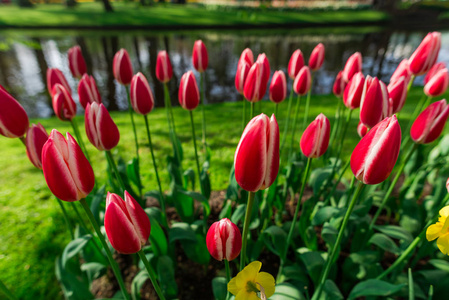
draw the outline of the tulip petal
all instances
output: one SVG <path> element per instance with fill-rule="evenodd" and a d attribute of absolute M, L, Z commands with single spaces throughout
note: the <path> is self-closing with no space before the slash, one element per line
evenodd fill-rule
<path fill-rule="evenodd" d="M 150 221 L 148 216 L 142 208 L 130 194 L 126 190 L 124 194 L 125 198 L 126 207 L 130 217 L 130 219 L 133 225 L 142 245 L 146 243 L 150 235 L 151 227 Z"/>
<path fill-rule="evenodd" d="M 273 113 L 269 122 L 267 141 L 268 145 L 266 163 L 267 161 L 265 175 L 263 186 L 260 188 L 262 189 L 271 186 L 275 180 L 278 174 L 279 170 L 279 129 L 277 121 Z"/>
<path fill-rule="evenodd" d="M 101 104 L 99 107 L 98 114 L 96 120 L 96 125 L 95 125 L 102 150 L 110 150 L 115 147 L 118 143 L 120 139 L 120 134 L 118 129 L 111 117 L 105 106 Z"/>

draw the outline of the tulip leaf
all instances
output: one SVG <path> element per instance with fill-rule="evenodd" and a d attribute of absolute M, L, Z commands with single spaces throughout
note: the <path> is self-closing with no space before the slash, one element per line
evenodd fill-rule
<path fill-rule="evenodd" d="M 219 219 L 227 218 L 229 219 L 231 218 L 232 206 L 232 200 L 228 199 L 224 204 L 221 210 L 219 215 Z"/>
<path fill-rule="evenodd" d="M 409 243 L 413 240 L 413 236 L 408 231 L 401 227 L 392 225 L 386 225 L 382 226 L 374 226 L 375 229 L 392 238 L 405 241 L 405 242 Z"/>
<path fill-rule="evenodd" d="M 373 244 L 384 250 L 392 253 L 398 255 L 402 252 L 400 250 L 398 247 L 392 239 L 386 235 L 381 233 L 375 233 L 370 239 L 368 242 L 369 244 Z"/>
<path fill-rule="evenodd" d="M 172 141 L 173 151 L 174 157 L 177 165 L 181 165 L 181 163 L 183 159 L 183 150 L 182 145 L 179 139 L 172 129 L 171 131 L 170 129 L 170 134 L 169 132 L 171 143 Z M 179 156 L 179 161 L 178 158 L 178 154 Z"/>
<path fill-rule="evenodd" d="M 239 188 L 240 188 L 235 178 L 235 172 L 234 165 L 232 165 L 229 178 L 229 184 L 227 189 L 226 194 L 227 199 L 237 202 L 239 198 Z"/>
<path fill-rule="evenodd" d="M 194 199 L 181 187 L 176 185 L 172 190 L 172 195 L 173 202 L 180 217 L 182 221 L 186 222 L 191 223 L 194 221 Z"/>
<path fill-rule="evenodd" d="M 327 167 L 318 168 L 314 169 L 311 173 L 308 182 L 311 187 L 312 187 L 313 191 L 313 192 L 316 196 L 320 190 L 328 181 L 332 173 L 333 166 L 325 166 Z"/>
<path fill-rule="evenodd" d="M 429 263 L 438 269 L 439 269 L 448 273 L 449 273 L 449 262 L 446 261 L 441 259 L 432 259 L 427 262 Z"/>
<path fill-rule="evenodd" d="M 172 260 L 169 256 L 165 255 L 158 258 L 157 265 L 157 272 L 163 293 L 165 295 L 169 298 L 175 298 L 178 293 L 178 287 L 175 278 L 175 274 L 174 265 Z"/>
<path fill-rule="evenodd" d="M 264 242 L 268 249 L 276 255 L 280 256 L 284 254 L 287 246 L 286 243 L 287 239 L 287 235 L 285 231 L 279 227 L 274 225 L 269 227 L 263 232 L 264 236 Z"/>
<path fill-rule="evenodd" d="M 186 240 L 194 242 L 196 242 L 197 238 L 196 237 L 195 232 L 188 223 L 178 222 L 179 223 L 174 223 L 170 229 L 169 230 L 169 242 L 170 244 L 177 240 Z"/>
<path fill-rule="evenodd" d="M 203 164 L 203 167 L 201 171 L 200 178 L 200 184 L 202 185 L 203 191 L 203 196 L 207 199 L 209 199 L 211 194 L 211 186 L 209 174 L 209 161 L 205 161 Z"/>
<path fill-rule="evenodd" d="M 126 164 L 126 172 L 127 176 L 131 182 L 135 184 L 138 189 L 139 189 L 143 188 L 142 183 L 140 177 L 140 172 L 139 163 L 137 159 L 138 158 L 134 158 Z"/>
<path fill-rule="evenodd" d="M 188 189 L 188 184 L 190 180 L 191 183 L 191 189 L 194 190 L 195 190 L 195 181 L 196 175 L 193 169 L 192 168 L 188 168 L 190 169 L 185 170 L 183 174 L 184 182 L 184 189 Z"/>
<path fill-rule="evenodd" d="M 63 252 L 62 259 L 61 257 L 62 266 L 65 267 L 66 265 L 68 260 L 69 260 L 78 254 L 87 244 L 92 237 L 91 235 L 85 235 L 83 236 L 75 239 L 68 243 Z"/>
<path fill-rule="evenodd" d="M 90 208 L 97 222 L 97 223 L 101 224 L 100 219 L 100 211 L 103 209 L 104 212 L 105 204 L 104 197 L 106 185 L 102 185 L 96 192 L 93 196 L 91 201 Z M 73 204 L 76 205 L 76 203 Z"/>
<path fill-rule="evenodd" d="M 65 268 L 60 257 L 57 256 L 55 264 L 55 273 L 56 277 L 60 284 L 66 300 L 78 300 L 93 299 L 93 295 L 90 293 L 89 286 L 88 282 L 81 276 L 77 276 L 77 274 L 72 273 L 69 269 Z"/>
<path fill-rule="evenodd" d="M 183 186 L 183 179 L 179 165 L 176 161 L 176 159 L 170 156 L 167 156 L 167 169 L 170 177 L 171 185 L 172 186 L 178 185 L 179 186 Z"/>
<path fill-rule="evenodd" d="M 204 209 L 205 218 L 207 219 L 210 213 L 210 205 L 208 201 L 202 194 L 195 192 L 182 190 L 178 190 L 178 192 L 188 196 L 195 200 L 196 200 L 202 204 Z"/>
<path fill-rule="evenodd" d="M 85 263 L 81 265 L 81 270 L 85 272 L 86 272 L 89 281 L 91 286 L 93 280 L 94 280 L 100 277 L 105 274 L 106 270 L 106 266 L 103 264 L 95 262 L 88 262 L 90 263 Z"/>
<path fill-rule="evenodd" d="M 369 279 L 359 283 L 354 287 L 350 293 L 348 298 L 349 300 L 364 296 L 382 296 L 384 297 L 391 296 L 400 291 L 406 284 L 401 284 L 395 285 L 381 280 L 375 279 Z"/>
<path fill-rule="evenodd" d="M 246 209 L 246 204 L 239 204 L 236 209 L 232 215 L 231 218 L 231 222 L 232 222 L 237 225 L 242 218 L 244 217 Z"/>
<path fill-rule="evenodd" d="M 154 218 L 150 216 L 149 217 L 151 226 L 150 237 L 149 237 L 154 255 L 159 256 L 167 254 L 168 249 L 167 240 L 166 236 L 165 236 L 164 232 L 160 226 L 158 221 Z"/>
<path fill-rule="evenodd" d="M 196 237 L 196 241 L 187 240 L 185 239 L 181 240 L 181 244 L 188 258 L 192 260 L 201 264 L 206 265 L 208 264 L 210 259 L 210 255 L 207 248 L 206 243 L 205 237 L 201 234 L 196 233 L 195 235 Z"/>
<path fill-rule="evenodd" d="M 275 292 L 270 298 L 270 300 L 305 300 L 307 299 L 299 289 L 293 285 L 289 283 L 283 283 L 277 284 L 275 287 Z"/>
<path fill-rule="evenodd" d="M 328 280 L 325 281 L 323 288 L 323 295 L 324 299 L 332 299 L 339 300 L 344 299 L 343 294 L 342 296 L 341 292 L 337 286 L 334 282 L 334 281 L 328 279 Z"/>
<path fill-rule="evenodd" d="M 326 222 L 323 227 L 321 234 L 323 239 L 325 242 L 333 247 L 336 241 L 338 233 L 338 230 L 329 223 Z"/>
<path fill-rule="evenodd" d="M 314 283 L 315 284 L 317 284 L 321 274 L 322 269 L 325 263 L 325 261 L 320 253 L 316 251 L 307 251 L 309 252 L 302 253 L 300 256 L 301 261 L 303 262 L 307 270 L 307 272 Z"/>
<path fill-rule="evenodd" d="M 327 206 L 320 208 L 314 216 L 312 220 L 312 225 L 315 226 L 321 225 L 325 223 L 325 222 L 329 220 L 338 213 L 340 212 L 340 209 L 330 206 Z"/>
<path fill-rule="evenodd" d="M 143 285 L 149 278 L 148 271 L 145 269 L 143 269 L 135 276 L 131 284 L 131 296 L 133 300 L 139 300 L 141 299 L 141 295 L 140 291 Z"/>
<path fill-rule="evenodd" d="M 227 294 L 227 282 L 226 278 L 222 277 L 216 277 L 212 279 L 212 287 L 214 298 L 216 300 L 226 300 Z"/>

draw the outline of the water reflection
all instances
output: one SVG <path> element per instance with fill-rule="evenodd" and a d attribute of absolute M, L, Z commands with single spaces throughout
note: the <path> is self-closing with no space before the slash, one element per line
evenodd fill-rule
<path fill-rule="evenodd" d="M 3 31 L 0 40 L 0 83 L 8 89 L 24 106 L 30 116 L 48 116 L 52 115 L 51 100 L 46 89 L 46 68 L 56 67 L 62 70 L 74 92 L 73 98 L 77 101 L 77 81 L 71 75 L 68 67 L 67 56 L 68 49 L 77 43 L 81 46 L 88 66 L 89 73 L 94 75 L 104 102 L 110 110 L 123 110 L 127 108 L 126 92 L 124 87 L 118 84 L 112 74 L 112 62 L 115 52 L 123 47 L 127 49 L 131 57 L 135 72 L 140 71 L 146 75 L 155 93 L 156 106 L 163 106 L 163 89 L 155 75 L 155 64 L 158 50 L 165 49 L 169 52 L 174 70 L 174 77 L 169 86 L 173 104 L 177 104 L 177 90 L 178 82 L 183 73 L 193 68 L 191 61 L 191 53 L 194 41 L 201 38 L 209 50 L 209 66 L 206 72 L 206 103 L 229 101 L 236 101 L 240 99 L 234 88 L 234 78 L 238 59 L 242 50 L 249 46 L 257 57 L 260 52 L 265 52 L 270 61 L 272 72 L 280 69 L 286 71 L 289 58 L 294 49 L 300 48 L 307 59 L 316 44 L 322 42 L 326 48 L 326 57 L 324 65 L 316 74 L 313 87 L 313 93 L 324 94 L 330 93 L 335 76 L 352 53 L 359 51 L 363 54 L 363 73 L 379 77 L 387 82 L 393 71 L 402 59 L 409 56 L 427 32 L 410 32 L 366 29 L 365 32 L 347 28 L 340 30 L 286 31 L 272 31 L 268 30 L 241 32 L 202 31 L 155 33 L 128 31 L 110 32 L 49 32 L 41 31 L 30 33 L 15 31 Z M 449 36 L 447 31 L 442 34 L 442 47 L 438 61 L 449 60 Z M 415 82 L 422 83 L 422 77 Z"/>

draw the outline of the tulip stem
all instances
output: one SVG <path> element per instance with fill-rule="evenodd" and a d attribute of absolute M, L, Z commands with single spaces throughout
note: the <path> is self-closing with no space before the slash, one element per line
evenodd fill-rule
<path fill-rule="evenodd" d="M 308 117 L 309 113 L 310 100 L 311 96 L 313 81 L 313 74 L 311 78 L 311 83 L 310 88 L 307 95 L 306 101 L 305 110 L 303 118 L 303 122 L 301 130 L 302 131 L 306 128 L 307 122 Z"/>
<path fill-rule="evenodd" d="M 290 93 L 288 105 L 287 114 L 286 124 L 285 124 L 283 136 L 280 148 L 280 153 L 281 153 L 284 146 L 286 140 L 286 136 L 288 132 L 289 123 L 290 119 L 293 95 L 293 88 L 292 88 Z"/>
<path fill-rule="evenodd" d="M 87 150 L 83 141 L 75 118 L 72 118 L 72 120 L 70 120 L 71 125 L 73 129 L 77 140 L 81 148 L 89 162 L 90 162 L 90 158 L 88 154 Z"/>
<path fill-rule="evenodd" d="M 229 261 L 226 259 L 224 259 L 225 268 L 226 272 L 226 278 L 227 284 L 230 282 L 231 278 L 231 274 L 230 270 Z M 229 299 L 230 295 L 229 291 L 227 291 L 226 299 Z"/>
<path fill-rule="evenodd" d="M 351 201 L 344 217 L 342 224 L 338 233 L 336 241 L 330 253 L 327 258 L 325 267 L 320 277 L 319 284 L 316 291 L 314 293 L 312 300 L 316 300 L 320 299 L 323 288 L 336 254 L 340 247 L 341 240 L 342 240 L 345 229 L 349 221 L 350 216 L 360 194 L 364 186 L 365 185 L 360 181 Z"/>
<path fill-rule="evenodd" d="M 299 112 L 300 102 L 300 95 L 298 95 L 297 100 L 295 111 L 295 116 L 293 122 L 293 129 L 292 133 L 291 142 L 288 154 L 288 157 L 289 159 L 292 154 L 295 137 L 297 120 Z"/>
<path fill-rule="evenodd" d="M 329 143 L 330 149 L 331 150 L 333 149 L 332 145 L 333 145 L 335 138 L 338 134 L 338 132 L 340 128 L 340 114 L 342 103 L 342 101 L 338 101 L 337 109 L 336 112 L 335 117 L 335 121 L 336 125 L 334 126 L 333 126 Z M 338 100 L 340 100 L 339 98 Z M 329 150 L 328 152 L 330 152 Z"/>
<path fill-rule="evenodd" d="M 76 202 L 72 202 L 73 204 L 73 206 L 72 206 L 79 220 L 79 222 L 82 228 L 89 234 L 93 237 L 94 237 L 94 235 L 92 231 L 86 226 L 84 221 L 76 206 Z M 92 242 L 96 249 L 101 253 L 101 248 L 93 238 L 92 241 Z"/>
<path fill-rule="evenodd" d="M 122 189 L 122 194 L 126 189 L 125 185 L 121 177 L 115 162 L 113 158 L 113 156 L 110 150 L 106 150 L 105 152 L 109 165 L 112 169 L 115 174 L 118 181 Z"/>
<path fill-rule="evenodd" d="M 323 202 L 324 203 L 323 206 L 327 206 L 328 203 L 330 199 L 334 193 L 343 176 L 350 164 L 350 160 L 347 161 L 347 162 L 341 171 L 341 172 L 337 180 L 334 184 L 330 193 L 328 194 Z"/>
<path fill-rule="evenodd" d="M 275 106 L 275 113 L 274 113 L 276 118 L 278 118 L 278 103 L 276 103 Z"/>
<path fill-rule="evenodd" d="M 423 94 L 411 117 L 408 123 L 407 128 L 405 132 L 409 133 L 414 122 L 418 115 L 422 110 L 423 108 L 427 107 L 430 103 L 432 99 L 432 97 L 430 96 L 426 98 L 424 93 Z M 408 142 L 410 141 L 410 136 L 408 133 L 403 140 L 401 149 L 402 149 L 408 146 Z"/>
<path fill-rule="evenodd" d="M 254 116 L 254 112 L 255 104 L 254 102 L 251 102 L 250 117 L 251 120 Z"/>
<path fill-rule="evenodd" d="M 201 72 L 203 73 L 200 73 L 200 82 L 201 96 L 200 101 L 201 105 L 202 117 L 202 137 L 203 149 L 205 158 L 207 158 L 207 152 L 206 133 L 206 125 L 205 110 L 204 106 L 205 106 L 204 102 L 205 96 L 205 90 L 204 86 L 205 78 L 205 72 Z"/>
<path fill-rule="evenodd" d="M 243 107 L 242 124 L 242 132 L 243 132 L 246 126 L 246 116 L 247 112 L 246 111 L 247 101 L 243 96 Z"/>
<path fill-rule="evenodd" d="M 71 237 L 72 241 L 74 239 L 74 235 L 72 227 L 72 225 L 69 218 L 66 210 L 63 205 L 62 201 L 60 199 L 56 198 L 57 201 L 62 211 L 67 228 L 68 227 Z"/>
<path fill-rule="evenodd" d="M 0 291 L 3 292 L 3 293 L 7 298 L 11 300 L 15 300 L 17 299 L 1 280 L 0 281 Z"/>
<path fill-rule="evenodd" d="M 80 201 L 91 223 L 94 228 L 96 233 L 99 238 L 106 253 L 114 274 L 116 278 L 121 290 L 123 295 L 126 300 L 130 300 L 130 297 L 126 289 L 124 282 L 117 264 L 113 258 L 111 252 L 99 227 L 85 199 L 83 197 Z"/>
<path fill-rule="evenodd" d="M 170 96 L 167 83 L 164 83 L 164 99 L 167 117 L 167 121 L 169 126 L 170 136 L 174 150 L 177 161 L 181 164 L 181 157 L 179 151 L 177 142 L 177 138 L 173 115 L 170 98 Z"/>
<path fill-rule="evenodd" d="M 165 300 L 165 297 L 157 281 L 156 276 L 157 276 L 155 272 L 152 268 L 150 264 L 143 251 L 144 250 L 139 250 L 141 251 L 137 252 L 145 267 L 149 275 L 149 277 L 158 296 L 160 300 Z"/>
<path fill-rule="evenodd" d="M 249 225 L 251 217 L 252 209 L 254 203 L 255 193 L 250 191 L 248 193 L 248 200 L 245 214 L 245 218 L 242 237 L 242 246 L 240 256 L 240 271 L 242 271 L 246 262 L 246 254 L 247 238 L 249 229 Z"/>

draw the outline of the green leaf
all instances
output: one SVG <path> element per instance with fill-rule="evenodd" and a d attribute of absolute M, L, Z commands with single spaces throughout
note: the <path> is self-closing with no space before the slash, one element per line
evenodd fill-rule
<path fill-rule="evenodd" d="M 231 218 L 231 222 L 232 222 L 237 225 L 242 218 L 244 217 L 246 209 L 246 204 L 239 204 L 236 209 L 232 215 Z"/>
<path fill-rule="evenodd" d="M 229 219 L 231 218 L 232 206 L 232 200 L 226 200 L 225 204 L 223 206 L 222 210 L 221 210 L 219 215 L 219 219 L 227 218 Z"/>
<path fill-rule="evenodd" d="M 153 252 L 155 256 L 159 256 L 167 254 L 168 248 L 167 239 L 164 233 L 164 232 L 160 226 L 158 221 L 153 217 L 149 216 L 151 227 L 150 237 L 149 237 L 153 251 Z"/>
<path fill-rule="evenodd" d="M 86 272 L 89 281 L 91 286 L 93 280 L 94 280 L 100 277 L 106 273 L 106 266 L 103 264 L 95 262 L 88 262 L 90 263 L 85 263 L 81 265 L 81 270 L 85 272 Z"/>
<path fill-rule="evenodd" d="M 187 191 L 179 189 L 178 192 L 188 196 L 195 200 L 196 200 L 202 204 L 204 209 L 204 211 L 206 218 L 206 220 L 210 213 L 210 206 L 208 201 L 202 194 L 195 192 L 191 191 Z"/>
<path fill-rule="evenodd" d="M 432 259 L 427 262 L 429 263 L 438 269 L 445 271 L 449 273 L 449 262 L 445 261 L 446 260 L 436 259 Z"/>
<path fill-rule="evenodd" d="M 301 261 L 303 262 L 307 270 L 309 275 L 314 283 L 315 284 L 317 284 L 319 280 L 325 261 L 319 252 L 313 251 L 307 251 L 309 252 L 302 253 L 300 256 Z"/>
<path fill-rule="evenodd" d="M 330 206 L 325 206 L 318 210 L 312 220 L 312 224 L 313 226 L 317 226 L 323 224 L 327 221 L 329 220 L 338 213 L 339 213 L 340 209 Z"/>
<path fill-rule="evenodd" d="M 312 187 L 313 191 L 313 192 L 316 196 L 320 190 L 328 179 L 332 173 L 333 166 L 325 166 L 327 167 L 318 168 L 314 169 L 311 173 L 308 182 L 311 187 Z"/>
<path fill-rule="evenodd" d="M 176 158 L 177 157 L 176 153 L 180 154 L 179 155 L 180 161 L 177 161 L 176 159 L 177 165 L 181 165 L 181 163 L 183 159 L 183 150 L 182 145 L 179 139 L 172 129 L 169 134 L 172 142 L 173 148 L 174 157 Z"/>
<path fill-rule="evenodd" d="M 202 195 L 207 199 L 209 199 L 211 194 L 211 184 L 209 174 L 209 161 L 205 161 L 203 164 L 203 165 L 200 176 L 200 184 L 202 185 L 204 194 Z"/>
<path fill-rule="evenodd" d="M 210 255 L 206 245 L 206 241 L 205 237 L 201 234 L 196 233 L 196 241 L 187 240 L 185 239 L 181 240 L 181 244 L 188 258 L 192 260 L 201 264 L 206 265 L 209 263 L 210 259 Z"/>
<path fill-rule="evenodd" d="M 157 272 L 163 293 L 165 295 L 169 298 L 173 298 L 177 296 L 178 292 L 178 287 L 175 278 L 175 272 L 172 259 L 168 256 L 165 255 L 158 258 L 157 265 Z"/>
<path fill-rule="evenodd" d="M 212 287 L 214 298 L 216 300 L 226 300 L 227 292 L 227 282 L 226 278 L 222 277 L 214 277 L 212 281 Z"/>
<path fill-rule="evenodd" d="M 328 223 L 325 223 L 322 230 L 321 234 L 324 241 L 330 245 L 333 246 L 335 243 L 337 238 L 338 232 L 338 230 L 334 227 Z"/>
<path fill-rule="evenodd" d="M 350 293 L 348 298 L 349 300 L 364 296 L 384 296 L 384 297 L 393 295 L 402 289 L 406 285 L 404 284 L 395 285 L 381 280 L 373 279 L 368 279 L 368 280 L 361 282 L 354 287 Z"/>
<path fill-rule="evenodd" d="M 398 247 L 393 240 L 384 234 L 378 233 L 377 233 L 372 236 L 368 242 L 368 243 L 373 244 L 386 251 L 390 252 L 394 254 L 399 255 L 401 252 Z"/>
<path fill-rule="evenodd" d="M 166 157 L 167 163 L 167 168 L 169 175 L 171 184 L 169 185 L 172 186 L 178 185 L 179 186 L 183 186 L 183 180 L 181 172 L 181 169 L 175 158 L 171 157 L 172 156 L 168 156 Z"/>
<path fill-rule="evenodd" d="M 104 202 L 105 196 L 104 198 L 105 192 L 105 185 L 102 185 L 96 192 L 93 197 L 90 206 L 90 208 L 97 222 L 97 223 L 101 224 L 100 217 L 100 211 L 105 210 L 105 200 Z"/>
<path fill-rule="evenodd" d="M 88 282 L 81 277 L 74 274 L 65 268 L 60 257 L 57 257 L 55 263 L 55 274 L 57 279 L 60 283 L 65 299 L 70 300 L 78 300 L 93 299 L 93 295 L 90 293 L 89 286 Z"/>
<path fill-rule="evenodd" d="M 336 285 L 333 281 L 328 279 L 328 280 L 325 281 L 323 288 L 323 298 L 327 300 L 336 300 L 345 299 Z"/>
<path fill-rule="evenodd" d="M 194 199 L 186 193 L 186 191 L 179 186 L 177 185 L 172 188 L 172 193 L 171 195 L 173 202 L 180 217 L 184 222 L 192 223 L 194 220 Z"/>
<path fill-rule="evenodd" d="M 374 226 L 375 229 L 392 238 L 405 241 L 405 242 L 409 243 L 413 240 L 413 236 L 408 231 L 401 227 L 392 225 L 385 225 L 381 226 Z"/>
<path fill-rule="evenodd" d="M 184 188 L 187 189 L 188 189 L 188 184 L 190 181 L 191 185 L 191 189 L 194 190 L 195 190 L 195 180 L 196 176 L 194 171 L 192 168 L 188 168 L 190 169 L 185 170 L 183 174 L 184 182 Z"/>
<path fill-rule="evenodd" d="M 178 222 L 179 223 L 174 223 L 170 229 L 169 230 L 169 242 L 170 244 L 177 240 L 186 240 L 194 242 L 197 240 L 195 232 L 188 223 Z"/>
<path fill-rule="evenodd" d="M 270 296 L 270 300 L 306 300 L 306 299 L 299 289 L 291 284 L 287 283 L 280 283 L 282 284 L 277 284 L 275 287 L 275 292 L 271 298 Z"/>
<path fill-rule="evenodd" d="M 63 252 L 63 254 L 61 260 L 63 267 L 65 267 L 67 263 L 68 259 L 69 260 L 78 254 L 87 244 L 92 237 L 91 235 L 85 235 L 72 241 L 68 243 Z"/>
<path fill-rule="evenodd" d="M 286 246 L 287 236 L 286 232 L 279 227 L 274 225 L 273 225 L 269 227 L 263 232 L 264 236 L 264 242 L 268 249 L 276 255 L 279 256 L 284 254 L 286 249 Z"/>
<path fill-rule="evenodd" d="M 133 300 L 139 300 L 141 299 L 140 294 L 141 296 L 140 291 L 143 285 L 149 278 L 149 277 L 148 273 L 146 269 L 143 269 L 135 276 L 131 284 L 131 296 Z"/>
<path fill-rule="evenodd" d="M 408 278 L 409 296 L 408 300 L 415 300 L 415 296 L 414 285 L 413 277 L 411 269 L 409 267 L 408 272 Z"/>
<path fill-rule="evenodd" d="M 132 160 L 127 163 L 126 168 L 126 173 L 129 180 L 136 185 L 137 188 L 143 188 L 141 181 L 140 176 L 139 164 L 137 158 L 133 158 Z"/>
<path fill-rule="evenodd" d="M 229 185 L 227 189 L 226 196 L 227 199 L 230 199 L 236 202 L 238 201 L 239 190 L 239 186 L 235 178 L 235 172 L 234 165 L 232 165 L 229 178 Z"/>

